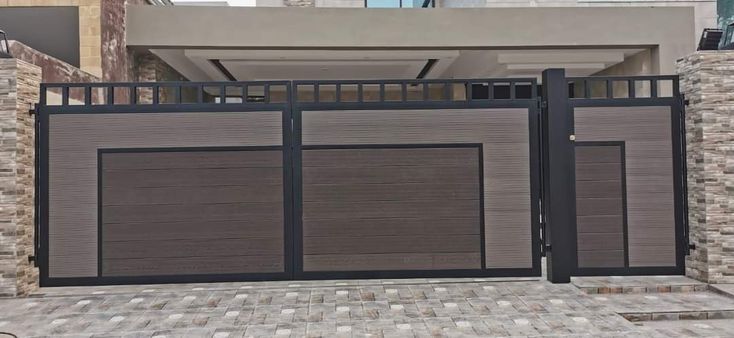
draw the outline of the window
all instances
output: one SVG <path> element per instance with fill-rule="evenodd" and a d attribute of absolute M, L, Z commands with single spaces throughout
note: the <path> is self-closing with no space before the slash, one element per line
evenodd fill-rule
<path fill-rule="evenodd" d="M 435 0 L 365 0 L 365 7 L 370 8 L 412 8 L 431 7 L 435 7 Z"/>

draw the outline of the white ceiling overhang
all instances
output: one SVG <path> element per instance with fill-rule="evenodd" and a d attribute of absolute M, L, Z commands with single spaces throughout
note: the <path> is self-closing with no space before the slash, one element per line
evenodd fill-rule
<path fill-rule="evenodd" d="M 153 52 L 189 79 L 195 81 L 225 81 L 230 80 L 245 81 L 268 80 L 350 80 L 440 78 L 519 77 L 538 77 L 543 70 L 549 68 L 566 68 L 568 76 L 584 76 L 591 75 L 620 63 L 631 56 L 646 50 L 642 48 L 621 48 L 565 49 L 555 48 L 516 50 L 331 50 L 318 49 L 308 50 L 226 49 L 154 49 Z"/>

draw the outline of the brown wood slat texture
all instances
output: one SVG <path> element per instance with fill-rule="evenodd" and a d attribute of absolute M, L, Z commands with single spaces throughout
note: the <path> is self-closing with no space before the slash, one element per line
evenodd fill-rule
<path fill-rule="evenodd" d="M 200 151 L 105 153 L 101 154 L 102 174 L 102 276 L 144 276 L 151 275 L 284 272 L 284 234 L 283 215 L 282 154 L 281 150 L 237 150 L 233 151 Z M 235 182 L 230 186 L 221 184 L 220 180 Z"/>
<path fill-rule="evenodd" d="M 625 141 L 626 162 L 627 214 L 629 263 L 631 267 L 662 266 L 675 266 L 676 260 L 673 165 L 673 153 L 671 127 L 671 108 L 667 106 L 640 107 L 585 107 L 574 108 L 575 130 L 576 141 Z"/>
<path fill-rule="evenodd" d="M 53 114 L 49 119 L 49 277 L 93 277 L 98 275 L 97 150 L 101 148 L 219 147 L 226 146 L 278 146 L 282 144 L 282 114 L 278 111 L 257 112 L 148 113 L 90 114 Z M 194 153 L 185 160 L 179 159 L 176 153 L 158 153 L 153 156 L 138 154 L 119 154 L 108 163 L 111 169 L 144 169 L 177 168 L 183 170 L 208 168 L 222 170 L 238 167 L 256 171 L 271 168 L 275 162 L 279 166 L 281 160 L 260 152 L 244 158 L 221 153 Z M 186 186 L 150 188 L 150 197 L 142 203 L 152 203 L 157 196 L 170 196 L 171 203 L 194 202 L 208 197 L 225 199 L 232 195 L 234 201 L 249 202 L 254 195 L 234 187 L 228 190 L 223 187 L 200 187 L 202 196 L 185 195 Z M 181 223 L 183 231 L 189 233 L 201 224 L 201 220 L 187 220 L 158 226 L 159 236 Z M 118 194 L 121 207 L 130 203 L 130 187 L 105 188 L 103 193 Z M 264 202 L 274 202 L 278 194 L 264 185 L 258 194 L 264 197 Z M 267 178 L 274 186 L 280 184 L 277 179 L 283 175 L 274 173 Z M 121 231 L 131 231 L 132 224 L 117 224 Z M 206 179 L 227 185 L 232 184 L 215 176 Z M 221 231 L 229 234 L 231 227 Z M 221 195 L 214 192 L 221 189 Z M 151 161 L 152 157 L 161 161 Z"/>
<path fill-rule="evenodd" d="M 437 148 L 312 149 L 303 151 L 303 229 L 304 271 L 428 270 L 445 269 L 481 269 L 481 264 L 479 148 Z"/>
<path fill-rule="evenodd" d="M 488 108 L 484 109 L 385 110 L 303 111 L 302 141 L 304 145 L 434 144 L 449 143 L 481 143 L 483 148 L 484 203 L 485 231 L 486 268 L 531 268 L 533 263 L 532 250 L 531 222 L 529 122 L 528 110 L 523 108 Z M 349 166 L 353 164 L 361 164 L 373 170 L 365 174 L 371 183 L 379 183 L 380 166 L 391 162 L 394 156 L 405 163 L 418 165 L 427 160 L 410 155 L 408 151 L 397 151 L 389 155 L 344 155 L 344 161 L 333 166 Z M 439 158 L 429 159 L 432 167 L 437 168 L 435 173 L 421 172 L 404 166 L 403 173 L 422 175 L 425 179 L 451 170 L 457 175 L 462 175 L 454 183 L 457 189 L 467 184 L 459 181 L 474 174 L 473 167 L 457 169 L 453 164 L 461 163 L 461 157 L 445 153 Z M 336 177 L 331 173 L 338 173 L 335 167 L 327 167 L 323 174 L 308 176 L 315 168 L 304 168 L 304 179 L 313 180 L 324 183 L 331 179 L 351 180 L 353 185 L 360 182 L 348 177 Z M 346 202 L 361 200 L 357 195 L 340 193 Z M 393 184 L 406 184 L 405 189 L 412 189 L 426 198 L 429 193 L 422 193 L 408 186 L 408 182 L 389 182 Z M 444 219 L 444 222 L 458 223 L 466 221 Z M 440 179 L 425 184 L 441 184 Z M 364 196 L 373 193 L 363 189 Z M 415 176 L 405 176 L 406 181 Z M 466 191 L 455 190 L 460 195 Z"/>
<path fill-rule="evenodd" d="M 624 267 L 625 263 L 624 246 L 624 224 L 622 166 L 622 149 L 620 145 L 579 145 L 575 147 L 576 159 L 576 202 L 578 266 L 582 268 Z"/>

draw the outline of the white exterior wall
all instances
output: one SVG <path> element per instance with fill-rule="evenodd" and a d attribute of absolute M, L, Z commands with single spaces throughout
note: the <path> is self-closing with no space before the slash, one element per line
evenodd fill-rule
<path fill-rule="evenodd" d="M 436 0 L 436 7 L 464 8 L 481 7 L 596 7 L 621 7 L 640 6 L 645 7 L 656 6 L 665 7 L 674 6 L 695 7 L 695 42 L 697 42 L 704 28 L 717 28 L 716 0 L 680 1 L 648 0 Z M 364 0 L 315 0 L 316 7 L 364 7 Z M 258 0 L 258 7 L 259 5 L 262 0 Z M 265 0 L 268 1 L 279 1 L 277 0 Z"/>

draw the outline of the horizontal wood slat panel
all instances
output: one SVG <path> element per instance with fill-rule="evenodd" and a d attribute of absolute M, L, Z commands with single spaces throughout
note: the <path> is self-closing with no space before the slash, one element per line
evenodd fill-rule
<path fill-rule="evenodd" d="M 441 182 L 441 178 L 445 176 L 456 177 L 452 182 L 457 183 L 477 183 L 475 179 L 478 175 L 478 167 L 472 168 L 467 166 L 445 167 L 436 167 L 426 166 L 420 167 L 414 166 L 410 167 L 398 166 L 396 167 L 341 168 L 339 167 L 306 167 L 302 168 L 304 185 L 317 184 L 368 184 L 381 183 L 385 184 L 402 183 L 426 183 Z"/>
<path fill-rule="evenodd" d="M 171 205 L 142 205 L 120 206 L 106 206 L 102 208 L 102 220 L 105 224 L 110 223 L 188 221 L 192 220 L 201 221 L 213 221 L 236 220 L 248 221 L 267 220 L 283 220 L 283 202 L 253 202 L 251 203 L 205 204 L 201 204 L 196 206 L 179 204 Z"/>
<path fill-rule="evenodd" d="M 630 266 L 676 266 L 675 250 L 676 246 L 675 237 L 673 178 L 673 159 L 671 106 L 638 106 L 634 107 L 574 107 L 574 120 L 576 141 L 624 141 L 626 157 L 627 225 L 628 230 Z M 649 239 L 643 244 L 635 239 L 640 237 Z M 647 247 L 654 247 L 661 251 L 651 250 Z"/>
<path fill-rule="evenodd" d="M 310 222 L 303 230 L 304 237 L 321 236 L 368 236 L 377 233 L 386 236 L 402 236 L 418 234 L 429 235 L 460 235 L 473 234 L 478 235 L 480 231 L 480 223 L 478 219 L 467 214 L 461 219 L 458 214 L 455 218 L 387 218 L 353 219 L 346 223 L 343 219 L 321 219 Z"/>
<path fill-rule="evenodd" d="M 186 169 L 157 169 L 135 170 L 112 170 L 104 172 L 105 180 L 103 187 L 119 187 L 123 186 L 136 187 L 194 186 L 238 185 L 281 184 L 283 176 L 281 168 L 208 168 Z"/>
<path fill-rule="evenodd" d="M 105 241 L 103 249 L 103 256 L 106 261 L 110 259 L 136 258 L 191 257 L 215 257 L 238 256 L 282 256 L 284 242 L 281 236 L 269 238 L 247 236 L 239 238 L 200 239 L 196 238 L 180 240 L 163 240 Z M 241 232 L 238 236 L 244 236 Z"/>
<path fill-rule="evenodd" d="M 440 198 L 463 200 L 468 199 L 479 199 L 479 191 L 475 183 L 455 183 L 450 184 L 440 183 L 413 183 L 399 184 L 312 184 L 304 186 L 304 197 L 308 196 L 308 200 L 304 199 L 304 202 L 321 201 L 341 201 L 348 202 L 371 201 L 423 200 L 433 200 Z M 360 194 L 352 194 L 356 189 Z"/>
<path fill-rule="evenodd" d="M 94 277 L 98 275 L 98 227 L 97 200 L 98 150 L 116 148 L 156 148 L 281 146 L 283 137 L 282 113 L 278 111 L 252 112 L 111 113 L 99 114 L 53 114 L 49 116 L 48 154 L 49 182 L 49 233 L 55 233 L 49 244 L 49 276 L 53 278 L 72 277 Z M 206 161 L 196 157 L 175 162 L 168 158 L 152 166 L 149 161 L 142 159 L 135 163 L 121 160 L 117 163 L 128 163 L 132 168 L 153 169 L 161 162 L 168 163 L 172 167 L 202 167 L 213 168 L 228 167 L 234 162 L 249 162 L 244 167 L 271 167 L 269 163 L 253 158 L 243 160 L 236 157 L 222 158 L 223 153 L 215 153 Z M 272 160 L 282 161 L 282 153 L 278 149 L 275 154 L 265 156 Z M 148 157 L 169 156 L 174 153 L 157 153 Z"/>
<path fill-rule="evenodd" d="M 220 238 L 235 238 L 245 233 L 249 236 L 258 238 L 272 236 L 283 237 L 283 219 L 269 219 L 220 221 L 208 220 L 187 220 L 175 222 L 148 222 L 118 223 L 106 224 L 104 231 L 106 236 L 117 241 L 148 240 L 168 240 L 189 239 L 193 238 L 213 240 Z M 201 231 L 204 227 L 208 231 Z"/>
<path fill-rule="evenodd" d="M 309 267 L 309 271 L 347 271 L 402 270 L 431 270 L 476 268 L 481 265 L 481 257 L 479 253 L 401 253 L 397 254 L 368 254 L 346 255 L 304 255 L 304 266 Z"/>
<path fill-rule="evenodd" d="M 324 150 L 304 150 L 302 156 L 308 167 L 303 167 L 303 246 L 305 271 L 320 271 L 418 269 L 433 269 L 437 266 L 459 266 L 465 269 L 479 269 L 482 264 L 460 265 L 465 259 L 455 260 L 462 255 L 481 257 L 479 148 L 467 148 L 389 148 L 351 149 L 352 154 L 347 154 L 346 149 Z M 439 220 L 453 217 L 469 218 L 462 225 L 469 226 L 470 234 L 453 234 L 456 230 L 440 233 L 445 228 Z M 435 262 L 439 254 L 456 255 L 451 263 Z M 404 227 L 398 223 L 396 229 L 388 229 L 386 225 L 395 225 L 397 220 L 411 220 Z M 343 163 L 345 158 L 362 158 L 347 166 Z M 450 166 L 435 166 L 446 162 L 452 162 Z M 401 156 L 407 151 L 414 150 L 412 155 Z M 457 188 L 462 194 L 462 199 L 458 199 Z M 330 231 L 343 225 L 345 229 Z M 441 156 L 448 156 L 452 160 L 446 160 Z M 470 258 L 469 263 L 478 263 Z M 370 163 L 381 163 L 377 167 Z M 311 159 L 312 152 L 317 156 Z M 350 261 L 352 267 L 346 268 Z"/>
<path fill-rule="evenodd" d="M 247 157 L 239 156 L 242 151 L 232 150 L 218 150 L 214 151 L 191 151 L 184 157 L 178 152 L 163 151 L 144 153 L 139 152 L 119 153 L 105 162 L 105 170 L 111 170 L 132 169 L 136 170 L 151 169 L 186 169 L 204 168 L 208 169 L 217 168 L 273 168 L 282 167 L 282 154 L 278 151 L 253 151 L 248 153 Z"/>
<path fill-rule="evenodd" d="M 198 186 L 189 187 L 185 186 L 157 187 L 111 187 L 103 188 L 104 201 L 105 205 L 145 205 L 168 204 L 206 204 L 252 202 L 282 202 L 283 198 L 282 186 L 281 184 L 263 184 L 261 185 Z"/>
<path fill-rule="evenodd" d="M 258 260 L 254 260 L 249 256 L 205 257 L 186 257 L 174 258 L 170 257 L 160 258 L 122 259 L 109 259 L 109 264 L 105 264 L 102 271 L 102 276 L 155 276 L 178 275 L 217 274 L 260 273 L 275 273 L 284 271 L 283 256 L 258 256 Z"/>
<path fill-rule="evenodd" d="M 578 263 L 579 267 L 584 268 L 601 268 L 624 267 L 624 250 L 594 250 L 592 251 L 587 251 L 579 252 Z"/>
<path fill-rule="evenodd" d="M 304 252 L 315 255 L 326 254 L 364 254 L 387 253 L 446 253 L 477 252 L 481 249 L 477 234 L 471 235 L 448 235 L 428 236 L 414 233 L 407 236 L 385 235 L 381 234 L 374 236 L 334 236 L 304 237 Z"/>
<path fill-rule="evenodd" d="M 218 167 L 180 168 L 181 164 L 194 160 L 208 162 L 204 152 L 183 150 L 174 152 L 166 151 L 164 159 L 156 159 L 153 152 L 107 152 L 101 154 L 101 183 L 103 187 L 101 196 L 102 268 L 103 276 L 140 276 L 175 273 L 186 274 L 263 272 L 282 272 L 284 261 L 284 220 L 282 152 L 278 150 L 245 150 L 228 152 L 228 156 L 239 159 L 230 163 L 241 167 Z M 228 261 L 234 256 L 242 260 L 233 264 L 242 270 L 225 267 L 215 271 L 211 266 L 220 266 L 220 260 Z M 261 164 L 265 157 L 273 167 L 257 166 L 253 168 L 242 166 L 252 154 L 256 164 Z M 226 162 L 219 151 L 211 151 L 215 161 L 221 164 Z M 143 158 L 131 161 L 148 169 L 137 169 L 124 161 L 136 158 L 132 154 Z M 110 158 L 116 167 L 127 168 L 110 170 L 105 166 Z M 152 271 L 154 264 L 161 264 L 158 270 Z M 224 185 L 223 182 L 237 182 L 233 185 Z M 165 168 L 166 159 L 172 168 Z M 252 271 L 260 266 L 263 271 Z M 149 169 L 154 164 L 158 169 Z M 123 231 L 132 231 L 133 235 Z"/>
<path fill-rule="evenodd" d="M 577 263 L 579 268 L 625 267 L 624 203 L 624 188 L 623 173 L 624 153 L 621 143 L 593 144 L 586 144 L 580 143 L 575 147 L 576 159 L 576 215 Z"/>
<path fill-rule="evenodd" d="M 530 188 L 530 121 L 536 116 L 529 116 L 527 108 L 494 108 L 472 109 L 438 109 L 408 110 L 404 109 L 303 111 L 302 141 L 305 146 L 334 145 L 372 145 L 387 144 L 406 145 L 410 144 L 481 143 L 483 151 L 484 184 L 485 242 L 486 263 L 488 268 L 529 268 L 533 266 L 532 245 L 532 224 Z M 516 208 L 503 211 L 492 204 L 504 199 L 511 200 Z"/>
<path fill-rule="evenodd" d="M 367 149 L 307 149 L 310 155 L 302 160 L 303 168 L 310 167 L 368 168 L 372 167 L 417 166 L 436 166 L 463 167 L 467 156 L 475 155 L 477 151 L 475 148 L 457 148 L 453 147 L 441 148 L 438 144 L 436 148 L 393 148 L 389 153 L 383 152 L 372 152 Z"/>

